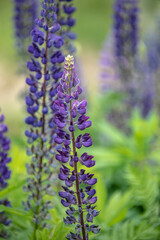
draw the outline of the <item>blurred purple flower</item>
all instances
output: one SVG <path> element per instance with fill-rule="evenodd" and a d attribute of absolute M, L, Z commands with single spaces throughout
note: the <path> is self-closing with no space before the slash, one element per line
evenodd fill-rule
<path fill-rule="evenodd" d="M 74 27 L 76 23 L 76 19 L 72 16 L 75 12 L 76 11 L 76 7 L 74 5 L 74 1 L 72 0 L 56 0 L 57 8 L 57 20 L 58 22 L 61 26 L 60 36 L 64 39 L 64 52 L 65 56 L 69 54 L 71 54 L 75 53 L 76 49 L 73 43 L 73 42 L 77 37 L 75 33 L 73 32 L 72 31 L 73 26 Z"/>
<path fill-rule="evenodd" d="M 1 191 L 7 187 L 7 181 L 10 177 L 11 176 L 11 172 L 9 169 L 7 165 L 11 160 L 10 156 L 9 158 L 8 156 L 8 152 L 10 149 L 10 140 L 6 135 L 7 131 L 8 133 L 8 128 L 6 124 L 4 123 L 4 119 L 5 119 L 3 114 L 0 114 L 0 189 Z M 6 216 L 5 212 L 3 211 L 1 212 L 0 213 L 0 224 L 4 225 L 6 226 L 10 224 L 11 222 Z M 0 200 L 0 205 L 5 205 L 3 206 L 9 207 L 11 206 L 10 203 L 7 199 L 2 199 L 4 200 Z M 0 230 L 0 237 L 5 238 L 9 235 L 3 230 L 3 226 Z"/>
<path fill-rule="evenodd" d="M 137 50 L 138 36 L 138 14 L 139 10 L 137 4 L 137 0 L 115 0 L 114 15 L 114 25 L 115 45 L 115 53 L 118 59 L 119 58 L 125 58 L 132 57 L 136 54 Z"/>
<path fill-rule="evenodd" d="M 14 6 L 14 24 L 16 41 L 17 49 L 19 53 L 23 59 L 27 54 L 27 46 L 30 39 L 30 33 L 34 26 L 34 21 L 36 18 L 38 14 L 38 0 L 13 0 Z"/>

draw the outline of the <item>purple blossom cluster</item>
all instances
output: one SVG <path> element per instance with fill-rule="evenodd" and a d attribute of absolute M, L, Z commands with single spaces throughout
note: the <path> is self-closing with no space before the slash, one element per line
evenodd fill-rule
<path fill-rule="evenodd" d="M 139 14 L 138 1 L 136 0 L 115 0 L 114 11 L 114 16 L 113 37 L 111 33 L 110 38 L 106 41 L 102 50 L 100 62 L 101 66 L 101 90 L 103 91 L 112 93 L 116 95 L 115 101 L 108 114 L 108 119 L 112 124 L 128 133 L 127 121 L 130 117 L 132 113 L 132 109 L 138 108 L 143 111 L 143 115 L 147 116 L 149 111 L 151 107 L 151 102 L 147 106 L 145 98 L 146 98 L 147 94 L 143 92 L 140 87 L 142 81 L 144 84 L 144 81 L 141 70 L 138 68 L 136 69 L 137 58 L 138 38 L 138 12 Z M 119 107 L 116 107 L 118 103 Z M 151 93 L 148 92 L 150 96 Z M 122 103 L 120 106 L 120 102 Z"/>
<path fill-rule="evenodd" d="M 10 149 L 10 139 L 6 136 L 4 135 L 8 132 L 8 128 L 4 122 L 4 116 L 2 113 L 0 116 L 0 188 L 1 190 L 7 187 L 7 180 L 10 178 L 11 172 L 8 168 L 7 165 L 11 160 L 10 156 L 9 158 L 8 156 L 8 152 Z"/>
<path fill-rule="evenodd" d="M 160 36 L 160 18 L 158 17 L 155 22 L 155 29 L 154 27 L 151 31 L 151 28 L 145 39 L 146 50 L 147 52 L 147 64 L 149 68 L 149 71 L 153 73 L 155 75 L 159 69 L 160 65 L 160 40 L 159 42 Z"/>
<path fill-rule="evenodd" d="M 8 133 L 8 128 L 4 122 L 4 115 L 2 114 L 0 114 L 0 189 L 1 191 L 7 187 L 7 181 L 10 177 L 11 176 L 11 172 L 8 167 L 7 165 L 11 160 L 12 159 L 8 156 L 8 152 L 10 149 L 10 140 L 6 135 L 7 131 Z M 7 226 L 11 223 L 11 220 L 8 219 L 4 211 L 0 212 L 0 224 Z M 11 206 L 10 202 L 6 199 L 2 199 L 4 200 L 0 200 L 0 205 L 5 205 L 3 206 L 9 207 Z M 9 235 L 3 230 L 3 227 L 1 227 L 0 232 L 0 237 L 5 238 Z"/>
<path fill-rule="evenodd" d="M 61 27 L 57 20 L 56 12 L 57 12 L 55 1 L 51 0 L 44 0 L 42 4 L 42 9 L 40 12 L 41 17 L 35 20 L 35 28 L 31 31 L 32 39 L 32 44 L 28 46 L 28 50 L 32 55 L 31 60 L 27 62 L 27 66 L 30 72 L 30 76 L 25 80 L 30 89 L 27 97 L 26 98 L 27 111 L 29 115 L 25 120 L 29 127 L 24 134 L 27 136 L 30 147 L 27 148 L 27 153 L 31 158 L 31 164 L 27 164 L 27 171 L 30 176 L 28 179 L 28 184 L 24 188 L 25 191 L 29 192 L 28 202 L 24 203 L 27 210 L 31 210 L 33 213 L 33 221 L 35 224 L 35 233 L 37 229 L 42 229 L 47 225 L 47 221 L 49 218 L 49 209 L 53 206 L 53 202 L 51 201 L 44 200 L 44 195 L 51 196 L 54 194 L 52 184 L 54 176 L 56 165 L 54 158 L 55 148 L 56 144 L 52 136 L 55 132 L 55 124 L 53 120 L 51 107 L 56 97 L 58 81 L 60 77 L 62 77 L 63 72 L 61 65 L 64 61 L 64 56 L 61 50 L 64 43 L 63 39 L 59 33 Z"/>
<path fill-rule="evenodd" d="M 117 70 L 120 77 L 121 81 L 128 84 L 129 85 L 132 78 L 133 78 L 134 60 L 137 52 L 138 38 L 138 15 L 139 9 L 137 5 L 137 0 L 115 0 L 114 15 L 114 34 L 115 44 L 114 42 L 115 48 L 115 55 L 117 59 Z M 130 88 L 130 85 L 126 87 Z"/>
<path fill-rule="evenodd" d="M 108 37 L 107 38 L 103 45 L 102 50 L 100 53 L 100 66 L 101 70 L 100 75 L 100 91 L 104 93 L 109 91 L 118 90 L 120 89 L 120 81 L 119 76 L 116 70 L 116 59 L 114 55 L 113 47 L 113 37 L 112 35 Z"/>
<path fill-rule="evenodd" d="M 152 89 L 152 105 L 154 105 L 159 115 L 160 111 L 160 104 L 159 93 L 160 89 L 159 82 L 160 62 L 160 40 L 159 42 L 160 36 L 160 18 L 157 18 L 155 22 L 155 26 L 146 37 L 145 41 L 146 47 L 146 53 L 147 55 L 146 64 L 150 77 L 150 81 L 148 81 L 148 91 L 150 92 Z"/>
<path fill-rule="evenodd" d="M 135 69 L 135 57 L 137 52 L 138 40 L 138 14 L 139 10 L 137 0 L 115 0 L 114 11 L 114 19 L 113 34 L 106 40 L 101 53 L 101 58 L 100 62 L 101 66 L 101 80 L 102 85 L 101 89 L 106 90 L 110 90 L 112 89 L 125 92 L 133 92 L 134 87 L 132 86 L 135 81 L 136 76 L 134 75 Z"/>
<path fill-rule="evenodd" d="M 54 136 L 54 141 L 61 146 L 56 155 L 56 159 L 62 163 L 62 167 L 60 168 L 59 179 L 63 181 L 64 185 L 62 186 L 63 190 L 59 192 L 59 196 L 63 199 L 61 201 L 62 205 L 68 208 L 66 211 L 67 216 L 64 220 L 65 224 L 69 225 L 72 224 L 76 224 L 76 233 L 71 233 L 67 235 L 67 239 L 88 240 L 88 232 L 98 233 L 100 229 L 96 224 L 89 225 L 99 213 L 95 208 L 95 203 L 97 202 L 96 191 L 93 186 L 97 181 L 93 174 L 87 172 L 86 168 L 90 168 L 94 166 L 95 162 L 92 155 L 88 155 L 85 151 L 79 158 L 78 151 L 83 147 L 88 147 L 92 146 L 92 140 L 90 134 L 88 133 L 81 134 L 76 137 L 75 132 L 78 128 L 81 132 L 91 126 L 91 122 L 86 114 L 87 101 L 85 99 L 80 102 L 78 101 L 79 95 L 83 92 L 79 84 L 79 80 L 75 71 L 74 60 L 72 56 L 68 55 L 65 60 L 64 72 L 57 90 L 58 90 L 57 97 L 52 106 L 54 113 L 54 122 L 57 126 L 56 133 Z"/>
<path fill-rule="evenodd" d="M 38 0 L 26 0 L 28 1 L 22 0 L 13 0 L 14 6 L 14 21 L 15 33 L 17 49 L 18 49 L 20 55 L 24 57 L 27 53 L 27 48 L 28 42 L 30 38 L 30 33 L 34 26 L 34 22 L 37 16 L 38 12 Z"/>
<path fill-rule="evenodd" d="M 125 57 L 125 58 L 129 57 L 133 57 L 136 53 L 137 49 L 138 35 L 137 23 L 138 19 L 138 12 L 139 10 L 137 6 L 137 0 L 117 0 L 115 1 L 114 22 L 115 42 L 115 52 L 117 57 Z"/>
<path fill-rule="evenodd" d="M 73 4 L 74 1 L 72 0 L 57 0 L 57 17 L 58 21 L 61 26 L 61 30 L 60 33 L 63 38 L 65 43 L 64 45 L 64 49 L 65 55 L 69 54 L 73 54 L 76 50 L 74 44 L 73 45 L 73 40 L 75 40 L 77 36 L 76 35 L 73 31 L 72 33 L 72 28 L 75 26 L 76 20 L 72 15 L 75 13 L 76 9 L 76 8 Z"/>

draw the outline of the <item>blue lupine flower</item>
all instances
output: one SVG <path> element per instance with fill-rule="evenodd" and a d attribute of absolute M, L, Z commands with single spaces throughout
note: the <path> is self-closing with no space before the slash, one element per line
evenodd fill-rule
<path fill-rule="evenodd" d="M 44 199 L 44 195 L 53 195 L 53 189 L 52 185 L 56 164 L 54 161 L 55 156 L 54 153 L 56 144 L 52 136 L 55 132 L 55 123 L 53 122 L 51 106 L 55 99 L 56 98 L 58 81 L 60 77 L 62 77 L 63 72 L 61 65 L 64 60 L 64 56 L 61 51 L 64 41 L 59 32 L 61 27 L 57 21 L 57 14 L 56 16 L 57 9 L 53 0 L 44 0 L 42 4 L 42 8 L 40 12 L 41 17 L 35 20 L 35 26 L 31 33 L 32 37 L 32 44 L 28 47 L 28 51 L 32 54 L 31 60 L 27 62 L 27 66 L 30 72 L 30 76 L 26 80 L 27 85 L 29 85 L 30 89 L 29 93 L 26 99 L 27 110 L 29 115 L 25 120 L 29 127 L 29 128 L 25 133 L 28 139 L 29 148 L 27 148 L 27 154 L 33 158 L 31 164 L 27 164 L 27 171 L 30 176 L 27 180 L 28 184 L 23 188 L 31 193 L 29 193 L 28 201 L 24 203 L 27 210 L 31 210 L 34 216 L 33 218 L 35 233 L 37 229 L 42 229 L 46 226 L 47 220 L 49 217 L 49 210 L 53 205 L 53 201 L 47 201 Z"/>
<path fill-rule="evenodd" d="M 73 39 L 74 41 L 77 37 L 75 33 L 73 32 L 72 31 L 73 26 L 74 28 L 76 22 L 75 17 L 74 19 L 72 15 L 76 12 L 76 7 L 73 6 L 73 0 L 57 0 L 57 19 L 59 23 L 62 27 L 60 32 L 62 37 L 63 37 L 65 43 L 64 45 L 64 49 L 65 55 L 71 54 L 75 53 L 76 49 L 73 43 Z"/>
<path fill-rule="evenodd" d="M 151 30 L 151 31 L 147 36 L 145 40 L 147 55 L 147 61 L 146 66 L 147 64 L 148 71 L 147 71 L 150 76 L 150 81 L 148 81 L 148 91 L 151 92 L 152 90 L 152 105 L 154 104 L 155 107 L 159 114 L 160 110 L 159 89 L 159 78 L 160 60 L 160 41 L 159 43 L 160 35 L 160 30 L 159 32 L 160 26 L 160 18 L 156 19 L 156 26 L 154 30 Z"/>
<path fill-rule="evenodd" d="M 10 177 L 11 176 L 11 172 L 8 167 L 7 165 L 11 160 L 12 159 L 8 156 L 8 152 L 10 149 L 10 140 L 6 135 L 7 131 L 8 133 L 8 128 L 4 122 L 4 115 L 2 114 L 0 114 L 0 189 L 1 191 L 7 187 L 7 181 Z M 4 211 L 2 212 L 0 212 L 0 224 L 4 225 L 6 226 L 10 224 L 11 222 L 6 216 Z M 1 201 L 0 199 L 0 205 L 3 205 L 9 207 L 11 206 L 10 202 L 6 199 L 2 199 Z M 0 231 L 0 237 L 6 238 L 8 235 L 2 228 Z"/>
<path fill-rule="evenodd" d="M 11 172 L 8 168 L 7 165 L 11 160 L 10 156 L 9 158 L 8 156 L 8 152 L 10 148 L 10 139 L 5 136 L 8 130 L 8 127 L 3 123 L 4 121 L 4 115 L 0 115 L 0 189 L 3 189 L 7 187 L 7 180 L 10 178 Z"/>
<path fill-rule="evenodd" d="M 125 58 L 129 57 L 133 57 L 136 53 L 137 49 L 138 35 L 138 28 L 137 30 L 138 23 L 137 25 L 138 19 L 138 13 L 137 0 L 115 0 L 114 23 L 115 44 L 115 52 L 117 57 L 125 57 Z"/>
<path fill-rule="evenodd" d="M 15 33 L 17 49 L 19 53 L 23 58 L 26 56 L 27 52 L 27 46 L 30 40 L 30 33 L 34 26 L 34 20 L 36 19 L 38 12 L 38 0 L 13 0 L 14 6 L 14 21 Z"/>
<path fill-rule="evenodd" d="M 115 55 L 117 59 L 117 71 L 120 77 L 121 81 L 125 83 L 125 84 L 128 89 L 130 88 L 130 84 L 133 78 L 134 64 L 135 57 L 137 52 L 138 40 L 138 12 L 139 10 L 137 4 L 137 0 L 115 0 L 114 15 L 114 39 L 115 51 Z"/>
<path fill-rule="evenodd" d="M 100 91 L 104 93 L 109 91 L 113 91 L 120 90 L 121 84 L 118 73 L 117 74 L 116 67 L 116 56 L 115 58 L 113 47 L 114 49 L 113 42 L 113 36 L 109 36 L 109 39 L 108 36 L 104 43 L 102 49 L 100 53 L 100 70 L 101 68 L 100 77 Z"/>
<path fill-rule="evenodd" d="M 93 218 L 97 216 L 99 213 L 95 208 L 95 204 L 97 200 L 95 189 L 91 187 L 98 181 L 93 174 L 88 173 L 82 166 L 90 168 L 95 165 L 94 157 L 85 152 L 80 156 L 78 156 L 78 149 L 82 148 L 82 146 L 87 147 L 92 146 L 92 140 L 89 133 L 81 134 L 76 137 L 75 134 L 75 129 L 77 128 L 82 131 L 90 127 L 92 123 L 86 115 L 86 110 L 87 102 L 85 99 L 80 102 L 78 101 L 79 95 L 83 92 L 79 84 L 79 80 L 75 72 L 74 60 L 72 56 L 68 55 L 65 60 L 64 72 L 58 88 L 57 99 L 53 102 L 52 108 L 54 113 L 54 122 L 57 126 L 56 135 L 54 135 L 54 141 L 61 146 L 56 155 L 56 159 L 62 163 L 62 167 L 60 168 L 59 179 L 63 181 L 64 185 L 62 186 L 63 190 L 59 192 L 59 196 L 62 198 L 61 202 L 63 206 L 68 208 L 66 212 L 67 216 L 63 221 L 67 224 L 76 224 L 76 233 L 71 233 L 67 235 L 67 239 L 71 240 L 75 239 L 80 240 L 88 240 L 88 233 L 91 231 L 96 234 L 101 230 L 98 226 L 93 224 L 89 226 L 89 223 L 93 223 Z M 70 168 L 66 166 L 67 162 L 70 166 Z"/>

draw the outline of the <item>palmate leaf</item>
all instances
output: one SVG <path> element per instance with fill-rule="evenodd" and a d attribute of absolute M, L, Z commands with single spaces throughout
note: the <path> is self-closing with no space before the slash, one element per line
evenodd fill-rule
<path fill-rule="evenodd" d="M 104 171 L 109 168 L 112 168 L 117 167 L 124 163 L 125 162 L 124 159 L 120 158 L 118 154 L 109 149 L 107 149 L 103 147 L 96 146 L 90 150 L 87 151 L 89 154 L 94 155 L 96 162 L 96 164 L 94 168 L 99 171 Z"/>
<path fill-rule="evenodd" d="M 121 223 L 116 225 L 111 229 L 107 232 L 109 233 L 105 235 L 105 239 L 108 240 L 121 240 L 119 239 L 128 240 L 158 240 L 158 233 L 154 226 L 155 225 L 150 225 L 148 222 L 148 220 L 142 220 L 141 222 L 137 222 L 137 220 L 133 219 L 135 220 L 127 221 L 125 223 Z"/>
<path fill-rule="evenodd" d="M 96 126 L 101 134 L 107 137 L 111 143 L 118 144 L 122 144 L 123 146 L 124 142 L 127 142 L 128 141 L 128 137 L 116 128 L 107 122 L 105 121 L 107 120 L 103 119 L 102 120 L 97 122 L 96 125 Z"/>
<path fill-rule="evenodd" d="M 6 195 L 7 195 L 13 192 L 14 191 L 15 191 L 20 188 L 26 183 L 26 179 L 22 180 L 17 182 L 19 183 L 15 183 L 15 180 L 14 183 L 10 182 L 10 185 L 5 189 L 1 191 L 0 192 L 0 199 L 2 199 L 6 197 Z"/>
<path fill-rule="evenodd" d="M 58 221 L 60 222 L 57 222 L 54 228 L 50 231 L 47 229 L 46 228 L 41 231 L 39 230 L 36 231 L 36 240 L 56 240 L 65 239 L 66 236 L 68 231 L 69 231 L 67 227 L 65 227 L 63 221 Z M 32 240 L 33 240 L 33 238 L 29 238 Z"/>
<path fill-rule="evenodd" d="M 5 211 L 7 213 L 21 217 L 29 219 L 33 218 L 32 217 L 29 213 L 21 209 L 14 208 L 12 207 L 7 207 L 3 205 L 0 205 L 0 211 Z"/>
<path fill-rule="evenodd" d="M 148 141 L 148 139 L 152 139 L 154 134 L 156 136 L 159 129 L 159 121 L 158 116 L 154 113 L 153 113 L 146 119 L 142 118 L 140 114 L 136 111 L 135 111 L 132 118 L 131 119 L 130 124 L 133 131 L 133 136 L 134 134 L 135 138 L 142 138 Z M 145 128 L 145 132 L 144 130 Z"/>
<path fill-rule="evenodd" d="M 138 204 L 143 206 L 145 210 L 146 214 L 153 214 L 153 212 L 156 214 L 158 207 L 158 203 L 157 201 L 159 192 L 158 185 L 158 180 L 157 176 L 154 175 L 148 167 L 143 167 L 142 165 L 142 169 L 136 168 L 134 166 L 134 168 L 130 166 L 130 167 L 127 168 L 127 171 L 126 178 L 131 187 L 133 194 L 133 196 L 132 201 L 133 199 L 135 205 L 137 205 Z"/>
<path fill-rule="evenodd" d="M 98 180 L 96 185 L 95 186 L 96 191 L 97 195 L 98 196 L 99 196 L 96 205 L 97 203 L 97 209 L 99 209 L 100 213 L 97 217 L 100 221 L 104 221 L 105 220 L 105 216 L 104 213 L 106 205 L 107 197 L 107 190 L 105 185 L 104 176 L 103 178 L 102 174 L 96 172 L 95 174 Z"/>
<path fill-rule="evenodd" d="M 59 221 L 56 225 L 54 229 L 53 230 L 50 235 L 50 239 L 53 240 L 65 239 L 65 237 L 69 231 L 69 228 L 65 227 L 63 221 Z"/>
<path fill-rule="evenodd" d="M 13 240 L 14 239 L 19 240 L 26 239 L 24 240 L 29 240 L 29 237 L 26 237 L 32 232 L 33 232 L 32 216 L 27 212 L 22 210 L 22 209 L 15 208 L 11 208 L 2 206 L 2 208 L 0 207 L 1 210 L 4 211 L 5 211 L 5 213 L 12 222 L 6 229 L 10 237 L 9 236 L 9 240 Z"/>
<path fill-rule="evenodd" d="M 111 226 L 125 219 L 127 212 L 130 206 L 131 198 L 131 192 L 129 191 L 122 195 L 122 194 L 118 192 L 113 195 L 110 199 L 108 203 L 106 203 L 106 207 L 104 213 L 103 213 L 105 217 L 105 223 L 107 226 Z"/>
<path fill-rule="evenodd" d="M 39 230 L 36 231 L 36 240 L 49 240 L 49 230 L 45 228 L 45 229 L 41 231 Z"/>
<path fill-rule="evenodd" d="M 158 192 L 159 192 L 158 188 L 158 184 L 157 177 L 153 175 L 151 171 L 148 167 L 134 168 L 130 166 L 127 170 L 127 176 L 126 178 L 129 183 L 131 187 L 130 195 L 131 197 L 131 206 L 138 206 L 138 205 L 142 206 L 144 210 L 143 215 L 142 213 L 128 220 L 123 223 L 116 224 L 111 227 L 106 234 L 104 238 L 108 240 L 117 240 L 121 239 L 126 240 L 158 240 L 158 232 L 157 228 L 160 224 L 158 213 Z"/>
<path fill-rule="evenodd" d="M 158 159 L 158 155 L 156 155 L 155 147 L 156 147 L 158 139 L 157 134 L 159 130 L 158 125 L 158 117 L 154 113 L 147 119 L 143 119 L 136 111 L 131 119 L 130 126 L 132 130 L 130 136 L 125 135 L 120 129 L 117 129 L 110 124 L 104 119 L 102 119 L 94 123 L 95 124 L 95 128 L 99 130 L 97 133 L 101 135 L 101 139 L 103 139 L 101 148 L 103 153 L 103 156 L 106 155 L 102 146 L 108 147 L 105 151 L 110 151 L 111 155 L 118 156 L 118 161 L 129 162 L 129 161 L 136 162 L 141 162 L 145 160 L 147 161 L 151 159 Z M 99 152 L 97 146 L 93 146 L 97 148 L 97 156 L 98 158 L 102 156 L 101 152 Z"/>

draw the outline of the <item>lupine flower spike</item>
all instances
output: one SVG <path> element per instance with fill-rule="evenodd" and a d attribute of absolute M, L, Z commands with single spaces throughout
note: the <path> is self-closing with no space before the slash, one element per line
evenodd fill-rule
<path fill-rule="evenodd" d="M 64 47 L 64 51 L 65 55 L 72 54 L 76 51 L 75 47 L 73 43 L 73 40 L 75 40 L 77 36 L 76 35 L 73 31 L 72 33 L 72 29 L 75 25 L 76 21 L 72 16 L 76 10 L 76 7 L 74 7 L 73 2 L 75 1 L 71 0 L 57 0 L 57 19 L 59 23 L 62 27 L 60 33 L 65 42 Z"/>
<path fill-rule="evenodd" d="M 31 128 L 24 133 L 28 138 L 28 143 L 30 146 L 27 150 L 27 154 L 33 158 L 31 164 L 27 164 L 27 171 L 30 176 L 27 180 L 28 184 L 24 188 L 24 190 L 29 192 L 28 200 L 25 204 L 26 210 L 32 210 L 35 233 L 37 229 L 42 229 L 47 225 L 47 221 L 49 218 L 49 210 L 54 204 L 50 201 L 44 200 L 44 196 L 54 195 L 53 188 L 55 161 L 54 162 L 55 143 L 52 137 L 55 131 L 55 125 L 52 118 L 50 104 L 51 106 L 57 92 L 56 87 L 58 83 L 58 79 L 62 76 L 63 72 L 61 68 L 61 64 L 64 60 L 64 57 L 60 49 L 64 43 L 63 39 L 58 34 L 61 26 L 57 23 L 56 8 L 53 0 L 44 0 L 42 4 L 41 17 L 35 20 L 36 27 L 32 31 L 32 45 L 28 46 L 28 50 L 33 56 L 30 61 L 28 61 L 27 66 L 30 71 L 30 76 L 26 79 L 26 83 L 30 86 L 30 91 L 26 99 L 27 110 L 30 115 L 26 118 L 26 122 Z"/>
<path fill-rule="evenodd" d="M 119 67 L 120 77 L 121 77 L 123 81 L 127 82 L 130 77 L 131 73 L 131 68 L 133 67 L 133 63 L 134 57 L 137 51 L 138 35 L 138 23 L 137 25 L 138 19 L 138 12 L 139 10 L 137 4 L 137 0 L 115 0 L 114 20 L 114 24 L 115 46 L 115 54 L 117 58 L 117 63 Z"/>
<path fill-rule="evenodd" d="M 113 36 L 111 35 L 108 39 L 108 36 L 103 45 L 102 51 L 100 53 L 100 66 L 101 70 L 100 79 L 100 90 L 102 93 L 106 93 L 105 92 L 114 90 L 115 91 L 120 89 L 120 83 L 118 75 L 116 69 L 116 60 L 113 49 Z"/>
<path fill-rule="evenodd" d="M 8 167 L 7 165 L 11 160 L 10 156 L 9 158 L 8 156 L 8 152 L 10 149 L 10 140 L 6 135 L 8 128 L 4 122 L 4 115 L 2 114 L 0 114 L 0 189 L 1 191 L 7 187 L 7 181 L 10 177 L 11 176 L 11 172 Z M 5 212 L 0 212 L 0 224 L 7 226 L 8 225 L 12 222 L 6 217 Z M 1 199 L 0 201 L 0 205 L 5 205 L 3 206 L 9 207 L 11 206 L 10 202 L 6 199 Z M 8 234 L 1 228 L 0 231 L 0 237 L 5 238 L 6 238 Z"/>
<path fill-rule="evenodd" d="M 27 55 L 27 48 L 30 38 L 31 38 L 30 33 L 34 26 L 34 22 L 37 16 L 38 12 L 38 0 L 13 0 L 14 4 L 14 21 L 15 33 L 17 49 L 20 56 L 26 59 Z"/>
<path fill-rule="evenodd" d="M 62 167 L 60 168 L 59 179 L 63 181 L 64 185 L 62 186 L 63 190 L 59 192 L 59 196 L 62 198 L 61 202 L 64 207 L 68 208 L 66 211 L 67 217 L 63 220 L 67 225 L 72 224 L 76 224 L 75 229 L 75 233 L 72 232 L 67 235 L 67 239 L 71 240 L 75 239 L 80 240 L 86 240 L 89 238 L 88 233 L 91 231 L 96 234 L 101 230 L 97 225 L 91 224 L 93 220 L 99 213 L 95 208 L 95 204 L 97 200 L 96 194 L 96 190 L 92 187 L 97 181 L 93 174 L 88 173 L 84 168 L 90 168 L 94 166 L 95 162 L 92 155 L 88 155 L 86 151 L 80 156 L 78 156 L 78 150 L 83 147 L 90 147 L 92 144 L 92 140 L 90 134 L 88 133 L 81 134 L 76 137 L 75 132 L 76 128 L 82 131 L 91 126 L 91 122 L 86 114 L 87 101 L 85 100 L 78 102 L 79 95 L 83 92 L 79 85 L 79 81 L 75 71 L 74 61 L 73 57 L 69 55 L 65 60 L 64 72 L 58 88 L 57 98 L 52 106 L 54 113 L 55 111 L 54 121 L 57 126 L 56 134 L 54 137 L 55 142 L 61 146 L 56 155 L 56 159 L 62 163 Z"/>

